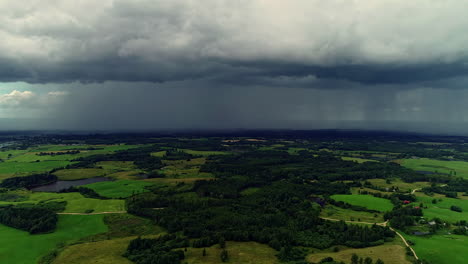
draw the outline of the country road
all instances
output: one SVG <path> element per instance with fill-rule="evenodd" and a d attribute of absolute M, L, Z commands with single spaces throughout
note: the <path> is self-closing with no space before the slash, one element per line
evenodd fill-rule
<path fill-rule="evenodd" d="M 373 225 L 375 224 L 381 226 L 387 226 L 400 237 L 406 246 L 410 249 L 414 256 L 416 260 L 420 260 L 419 259 L 417 255 L 413 248 L 412 248 L 404 237 L 398 232 L 394 229 L 392 227 L 388 226 L 388 221 L 379 223 L 364 222 L 358 221 L 353 221 L 345 220 L 346 223 L 353 223 L 364 224 Z M 322 219 L 332 221 L 341 221 L 343 220 L 329 218 L 323 217 L 321 217 Z"/>

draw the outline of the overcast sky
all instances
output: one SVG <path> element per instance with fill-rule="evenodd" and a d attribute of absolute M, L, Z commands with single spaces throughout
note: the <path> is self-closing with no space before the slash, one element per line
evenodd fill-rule
<path fill-rule="evenodd" d="M 99 0 L 70 0 L 26 1 L 0 0 L 0 116 L 2 129 L 166 129 L 287 128 L 294 129 L 334 127 L 409 129 L 403 124 L 429 123 L 433 125 L 420 130 L 440 131 L 440 126 L 468 134 L 468 71 L 468 1 L 456 0 L 287 0 Z"/>

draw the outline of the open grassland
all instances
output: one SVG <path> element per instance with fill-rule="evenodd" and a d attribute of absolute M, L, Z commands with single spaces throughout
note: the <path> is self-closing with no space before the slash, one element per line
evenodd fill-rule
<path fill-rule="evenodd" d="M 257 264 L 270 264 L 279 263 L 276 257 L 277 252 L 273 249 L 266 245 L 253 242 L 234 242 L 228 241 L 226 244 L 226 250 L 228 251 L 229 259 L 228 263 Z M 182 261 L 185 263 L 192 264 L 208 264 L 221 263 L 220 256 L 222 250 L 219 245 L 215 245 L 206 249 L 206 256 L 202 256 L 203 248 L 188 248 L 185 254 L 186 258 Z"/>
<path fill-rule="evenodd" d="M 70 243 L 84 237 L 104 232 L 108 229 L 104 224 L 102 215 L 92 215 L 86 216 L 72 215 L 60 215 L 57 227 L 54 233 L 45 234 L 31 235 L 24 231 L 8 227 L 0 224 L 0 263 L 29 264 L 37 263 L 40 257 L 55 249 L 60 244 L 65 244 Z"/>
<path fill-rule="evenodd" d="M 424 171 L 442 173 L 448 174 L 452 173 L 456 173 L 456 175 L 468 179 L 468 162 L 460 161 L 444 161 L 425 158 L 420 158 L 418 159 L 403 159 L 399 160 L 400 164 L 405 167 L 418 171 Z"/>
<path fill-rule="evenodd" d="M 91 168 L 82 168 L 78 169 L 70 169 L 58 170 L 52 174 L 56 175 L 59 180 L 76 180 L 90 178 L 98 177 L 103 176 L 107 174 L 107 171 L 103 169 Z"/>
<path fill-rule="evenodd" d="M 60 168 L 64 167 L 71 163 L 68 161 L 44 161 L 40 162 L 0 162 L 0 180 L 10 177 L 17 176 L 25 175 L 35 173 L 40 173 L 49 171 L 53 169 Z"/>
<path fill-rule="evenodd" d="M 227 155 L 232 153 L 225 151 L 203 151 L 197 150 L 183 149 L 179 149 L 189 154 L 194 155 L 204 156 L 219 155 Z"/>
<path fill-rule="evenodd" d="M 329 197 L 337 201 L 341 201 L 354 205 L 365 207 L 372 210 L 375 210 L 383 212 L 390 211 L 392 210 L 393 206 L 389 199 L 379 198 L 369 195 L 333 195 Z"/>
<path fill-rule="evenodd" d="M 57 193 L 37 192 L 32 193 L 25 193 L 27 196 L 26 200 L 20 202 L 0 201 L 0 205 L 4 204 L 35 204 L 43 202 L 58 201 L 56 202 L 64 201 L 68 202 L 67 203 L 64 213 L 84 213 L 90 210 L 95 213 L 100 212 L 108 212 L 121 211 L 125 210 L 125 205 L 123 200 L 115 200 L 111 199 L 107 200 L 103 200 L 83 197 L 80 193 Z"/>
<path fill-rule="evenodd" d="M 164 163 L 165 166 L 159 172 L 163 174 L 169 178 L 211 178 L 214 176 L 210 173 L 200 172 L 200 167 L 206 162 L 206 158 L 195 158 L 188 160 L 175 160 L 173 161 L 165 160 Z"/>
<path fill-rule="evenodd" d="M 387 188 L 398 187 L 400 191 L 406 191 L 410 192 L 415 189 L 420 189 L 426 187 L 430 187 L 430 183 L 428 182 L 420 182 L 406 183 L 399 179 L 392 179 L 390 183 L 386 183 L 386 179 L 370 179 L 366 181 L 368 181 L 373 185 L 382 188 Z"/>
<path fill-rule="evenodd" d="M 411 262 L 406 259 L 405 248 L 401 245 L 395 244 L 387 244 L 373 247 L 354 249 L 356 248 L 352 248 L 340 247 L 340 250 L 338 252 L 334 252 L 330 249 L 310 254 L 306 257 L 307 261 L 317 263 L 324 258 L 328 257 L 332 257 L 336 261 L 342 261 L 346 263 L 350 263 L 352 255 L 356 254 L 360 257 L 371 257 L 375 261 L 380 258 L 386 264 L 410 264 Z"/>
<path fill-rule="evenodd" d="M 353 161 L 358 163 L 371 162 L 377 162 L 379 161 L 368 159 L 366 159 L 354 157 L 342 157 L 341 156 L 342 160 Z"/>
<path fill-rule="evenodd" d="M 454 222 L 462 220 L 468 221 L 468 200 L 457 199 L 444 197 L 445 198 L 439 198 L 431 197 L 423 195 L 418 195 L 416 200 L 420 203 L 423 203 L 425 207 L 429 207 L 427 209 L 423 209 L 423 214 L 426 219 L 439 218 L 445 221 L 450 222 Z M 450 210 L 450 206 L 455 206 L 459 207 L 464 211 L 460 212 L 457 212 Z M 433 205 L 432 201 L 436 198 L 437 203 Z"/>
<path fill-rule="evenodd" d="M 247 188 L 243 190 L 240 192 L 242 196 L 245 196 L 253 194 L 259 191 L 261 189 L 257 187 L 250 187 L 248 188 Z"/>
<path fill-rule="evenodd" d="M 140 193 L 148 191 L 145 187 L 153 184 L 144 181 L 130 180 L 118 180 L 116 181 L 108 181 L 100 182 L 89 184 L 83 186 L 92 189 L 102 196 L 109 198 L 125 198 L 130 196 L 136 193 Z"/>
<path fill-rule="evenodd" d="M 136 237 L 127 237 L 125 238 L 114 239 L 108 240 L 104 240 L 96 242 L 83 243 L 70 246 L 64 249 L 52 263 L 55 264 L 61 264 L 65 263 L 70 264 L 86 264 L 90 263 L 101 264 L 129 264 L 134 263 L 122 256 L 125 252 L 130 241 Z"/>
<path fill-rule="evenodd" d="M 134 170 L 135 168 L 133 161 L 104 161 L 96 163 L 96 167 L 99 167 L 105 170 L 110 171 L 121 171 Z"/>
<path fill-rule="evenodd" d="M 468 252 L 467 248 L 468 242 L 468 236 L 446 235 L 436 235 L 428 237 L 412 236 L 403 234 L 407 240 L 410 240 L 416 244 L 412 246 L 419 258 L 429 261 L 432 264 L 444 264 L 467 263 L 468 257 Z"/>
<path fill-rule="evenodd" d="M 378 223 L 385 222 L 381 213 L 376 214 L 367 212 L 350 210 L 351 209 L 345 209 L 331 205 L 326 205 L 321 211 L 320 215 L 321 217 L 334 219 L 346 221 L 354 221 L 374 223 Z"/>

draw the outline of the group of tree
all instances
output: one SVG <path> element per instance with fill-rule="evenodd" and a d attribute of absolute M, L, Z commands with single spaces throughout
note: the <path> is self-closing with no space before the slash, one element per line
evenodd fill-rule
<path fill-rule="evenodd" d="M 42 156 L 49 156 L 66 155 L 73 155 L 81 153 L 79 150 L 71 150 L 67 151 L 51 152 L 40 152 L 35 155 Z"/>
<path fill-rule="evenodd" d="M 37 186 L 53 183 L 57 181 L 57 177 L 54 175 L 50 173 L 43 173 L 41 174 L 34 174 L 29 176 L 17 177 L 8 178 L 4 180 L 0 183 L 0 188 L 16 189 L 23 188 L 31 188 Z"/>
<path fill-rule="evenodd" d="M 21 207 L 8 206 L 0 208 L 0 223 L 8 226 L 26 231 L 32 234 L 43 233 L 51 232 L 55 230 L 58 219 L 56 214 L 54 211 L 47 208 L 35 207 Z"/>

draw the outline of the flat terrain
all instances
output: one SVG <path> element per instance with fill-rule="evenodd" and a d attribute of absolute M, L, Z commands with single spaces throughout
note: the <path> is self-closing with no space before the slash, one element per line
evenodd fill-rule
<path fill-rule="evenodd" d="M 328 252 L 321 252 L 309 254 L 306 259 L 312 262 L 317 263 L 321 260 L 326 257 L 332 257 L 336 261 L 342 261 L 346 263 L 350 263 L 351 258 L 353 254 L 363 257 L 369 257 L 373 258 L 374 262 L 379 258 L 384 261 L 385 264 L 410 264 L 411 262 L 406 259 L 405 254 L 405 249 L 402 245 L 390 244 L 388 245 L 384 245 L 373 247 L 363 248 L 359 249 L 349 248 L 343 248 L 338 252 L 333 252 L 329 250 Z"/>
<path fill-rule="evenodd" d="M 82 168 L 78 169 L 71 169 L 59 170 L 53 173 L 55 174 L 59 180 L 76 180 L 90 178 L 98 177 L 103 176 L 107 174 L 107 171 L 103 169 L 91 168 Z"/>
<path fill-rule="evenodd" d="M 422 202 L 427 209 L 423 209 L 423 214 L 426 219 L 438 218 L 452 223 L 458 221 L 464 220 L 468 221 L 468 200 L 457 199 L 444 197 L 442 198 L 437 198 L 426 196 L 418 196 L 417 198 L 418 202 Z M 457 206 L 462 208 L 463 212 L 457 212 L 450 210 L 450 206 Z M 432 201 L 436 198 L 437 203 L 433 205 Z"/>
<path fill-rule="evenodd" d="M 61 215 L 55 233 L 32 235 L 24 231 L 8 227 L 0 224 L 0 263 L 28 264 L 37 263 L 38 259 L 57 247 L 58 244 L 66 244 L 81 238 L 106 231 L 107 229 L 103 221 L 103 216 L 99 215 L 85 216 L 77 216 Z"/>
<path fill-rule="evenodd" d="M 276 256 L 277 252 L 273 249 L 266 245 L 254 242 L 230 242 L 226 242 L 226 250 L 228 251 L 229 259 L 227 263 L 258 264 L 271 264 L 278 263 Z M 206 249 L 206 256 L 202 255 L 203 248 L 188 248 L 187 252 L 185 253 L 186 257 L 184 261 L 189 264 L 208 264 L 221 263 L 220 256 L 222 249 L 219 248 L 219 245 L 215 245 Z"/>
<path fill-rule="evenodd" d="M 418 171 L 424 171 L 442 173 L 448 174 L 452 173 L 456 173 L 456 175 L 461 177 L 468 178 L 468 162 L 462 161 L 444 161 L 432 159 L 424 158 L 420 158 L 418 159 L 404 159 L 400 160 L 400 164 L 405 167 Z"/>
<path fill-rule="evenodd" d="M 423 237 L 404 235 L 406 239 L 413 241 L 416 244 L 413 247 L 420 259 L 428 260 L 432 264 L 446 264 L 465 263 L 468 258 L 468 252 L 467 248 L 468 242 L 468 236 L 446 235 L 435 235 L 428 237 Z"/>
<path fill-rule="evenodd" d="M 354 221 L 376 223 L 385 222 L 381 213 L 375 214 L 367 212 L 350 210 L 351 209 L 345 209 L 331 205 L 326 205 L 322 210 L 320 214 L 321 217 L 336 219 L 346 221 Z"/>
<path fill-rule="evenodd" d="M 100 195 L 104 197 L 111 198 L 125 198 L 130 196 L 136 193 L 146 192 L 145 186 L 150 186 L 153 184 L 148 182 L 143 181 L 129 180 L 118 180 L 116 181 L 108 181 L 100 182 L 89 184 L 83 186 L 92 189 Z"/>
<path fill-rule="evenodd" d="M 389 199 L 379 198 L 369 195 L 356 195 L 352 194 L 354 195 L 333 195 L 329 197 L 337 201 L 342 201 L 353 205 L 362 206 L 372 210 L 376 210 L 379 211 L 384 212 L 392 210 L 393 206 Z"/>

